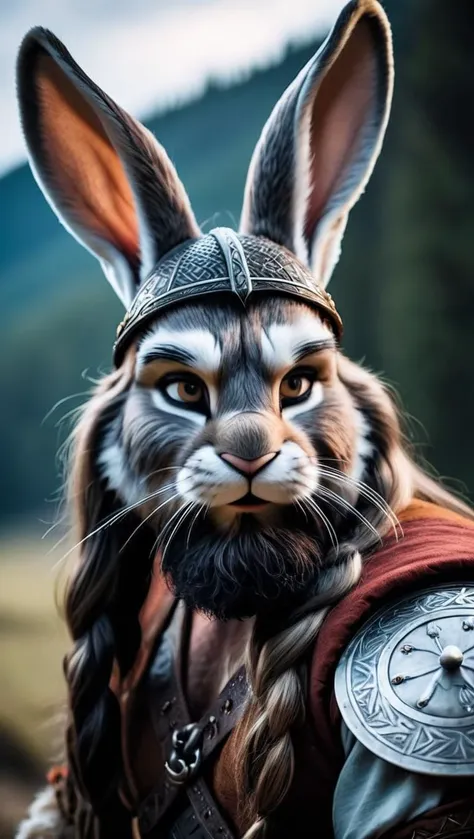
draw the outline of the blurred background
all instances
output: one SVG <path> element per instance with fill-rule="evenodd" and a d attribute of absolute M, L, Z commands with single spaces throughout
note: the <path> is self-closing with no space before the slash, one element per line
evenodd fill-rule
<path fill-rule="evenodd" d="M 85 400 L 93 379 L 111 368 L 111 347 L 122 310 L 95 261 L 62 229 L 36 186 L 25 162 L 14 97 L 14 64 L 17 47 L 27 28 L 38 23 L 52 28 L 95 81 L 151 128 L 174 160 L 204 231 L 218 224 L 237 226 L 247 166 L 260 130 L 277 98 L 318 46 L 343 5 L 343 0 L 133 0 L 22 0 L 21 5 L 0 0 L 0 336 L 0 770 L 0 839 L 10 836 L 55 749 L 56 716 L 63 700 L 61 660 L 68 641 L 54 605 L 54 584 L 68 541 L 60 524 L 47 534 L 59 517 L 62 477 L 58 452 L 70 429 L 74 410 Z M 377 371 L 399 391 L 409 422 L 409 434 L 418 451 L 451 486 L 474 498 L 474 390 L 472 386 L 474 301 L 474 56 L 472 45 L 474 6 L 471 0 L 457 0 L 454 8 L 444 0 L 387 0 L 384 4 L 393 25 L 397 72 L 394 105 L 384 150 L 367 192 L 353 212 L 331 288 L 346 325 L 344 348 L 348 355 Z"/>

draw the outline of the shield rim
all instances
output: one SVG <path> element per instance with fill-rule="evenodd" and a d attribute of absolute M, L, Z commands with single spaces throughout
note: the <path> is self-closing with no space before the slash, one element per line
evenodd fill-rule
<path fill-rule="evenodd" d="M 452 609 L 441 607 L 428 615 L 415 617 L 394 633 L 382 648 L 378 647 L 374 653 L 374 662 L 377 668 L 377 682 L 379 691 L 397 712 L 402 723 L 403 718 L 432 730 L 436 728 L 447 732 L 454 730 L 471 728 L 471 735 L 473 743 L 471 758 L 464 761 L 429 760 L 425 757 L 414 756 L 391 747 L 376 737 L 372 730 L 367 726 L 359 706 L 350 688 L 352 666 L 359 642 L 363 634 L 367 633 L 383 617 L 401 605 L 420 600 L 437 591 L 470 589 L 474 599 L 474 583 L 460 580 L 451 583 L 437 584 L 426 587 L 415 593 L 404 595 L 395 602 L 386 604 L 372 615 L 355 634 L 341 657 L 336 670 L 334 684 L 336 700 L 343 720 L 355 737 L 374 755 L 405 770 L 432 776 L 470 776 L 474 774 L 474 714 L 448 720 L 441 725 L 442 717 L 427 714 L 405 705 L 389 687 L 397 702 L 392 704 L 391 699 L 382 693 L 383 682 L 388 682 L 388 662 L 396 643 L 409 634 L 410 630 L 426 621 L 431 621 L 447 612 L 452 616 Z M 455 613 L 461 617 L 474 614 L 474 607 L 459 605 Z M 387 666 L 382 685 L 378 681 L 379 668 Z M 411 714 L 406 713 L 407 708 Z"/>

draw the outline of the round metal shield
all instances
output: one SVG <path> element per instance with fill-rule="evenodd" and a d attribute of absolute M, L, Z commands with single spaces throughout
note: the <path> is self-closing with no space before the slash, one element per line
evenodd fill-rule
<path fill-rule="evenodd" d="M 339 662 L 335 682 L 336 698 L 345 723 L 359 741 L 377 756 L 410 771 L 433 775 L 452 775 L 465 776 L 474 774 L 474 584 L 455 583 L 441 587 L 431 588 L 401 598 L 376 613 L 356 634 Z"/>

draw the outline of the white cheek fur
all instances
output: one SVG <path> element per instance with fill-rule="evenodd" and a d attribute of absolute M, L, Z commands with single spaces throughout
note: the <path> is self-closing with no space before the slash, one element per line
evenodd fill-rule
<path fill-rule="evenodd" d="M 144 482 L 133 475 L 127 465 L 123 450 L 119 442 L 115 440 L 113 426 L 106 436 L 104 443 L 99 453 L 97 461 L 101 475 L 106 481 L 108 488 L 116 493 L 128 505 L 138 503 L 145 493 Z"/>
<path fill-rule="evenodd" d="M 195 359 L 197 368 L 209 373 L 215 373 L 219 368 L 221 361 L 221 350 L 213 334 L 203 329 L 187 330 L 182 331 L 165 329 L 161 326 L 157 326 L 148 333 L 140 344 L 137 361 L 137 370 L 140 369 L 142 359 L 159 345 L 164 344 L 175 344 L 188 351 Z"/>
<path fill-rule="evenodd" d="M 231 503 L 237 500 L 247 492 L 248 481 L 218 456 L 212 446 L 206 445 L 197 450 L 194 454 L 190 456 L 177 476 L 177 489 L 184 500 L 206 504 L 212 507 Z"/>
<path fill-rule="evenodd" d="M 178 405 L 170 404 L 158 388 L 150 391 L 150 392 L 153 403 L 157 409 L 171 415 L 185 418 L 200 427 L 204 426 L 206 422 L 206 418 L 204 415 L 197 412 Z"/>
<path fill-rule="evenodd" d="M 262 360 L 270 370 L 278 371 L 292 365 L 299 345 L 306 343 L 328 340 L 333 338 L 331 331 L 316 315 L 304 314 L 291 323 L 283 324 L 272 324 L 266 332 L 262 332 L 261 346 Z"/>
<path fill-rule="evenodd" d="M 354 465 L 350 476 L 357 481 L 361 480 L 367 467 L 367 463 L 374 455 L 375 449 L 369 438 L 371 432 L 371 428 L 367 419 L 361 410 L 356 409 L 357 425 L 357 434 L 356 453 Z"/>
<path fill-rule="evenodd" d="M 318 468 L 308 457 L 297 443 L 289 441 L 284 443 L 278 455 L 267 467 L 257 474 L 252 484 L 252 491 L 259 497 L 267 501 L 279 504 L 288 504 L 297 499 L 306 498 L 314 493 L 318 484 Z"/>

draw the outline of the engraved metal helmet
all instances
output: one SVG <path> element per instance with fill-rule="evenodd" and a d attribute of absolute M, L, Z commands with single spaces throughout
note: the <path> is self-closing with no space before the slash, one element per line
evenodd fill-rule
<path fill-rule="evenodd" d="M 169 307 L 214 295 L 230 295 L 243 305 L 261 294 L 282 294 L 308 303 L 320 311 L 339 339 L 342 333 L 342 322 L 331 296 L 318 284 L 309 270 L 292 254 L 284 248 L 260 237 L 237 234 L 229 228 L 214 228 L 210 233 L 177 246 L 160 261 L 141 287 L 117 330 L 117 337 L 114 347 L 114 361 L 119 365 L 127 348 L 133 339 L 152 317 Z"/>

